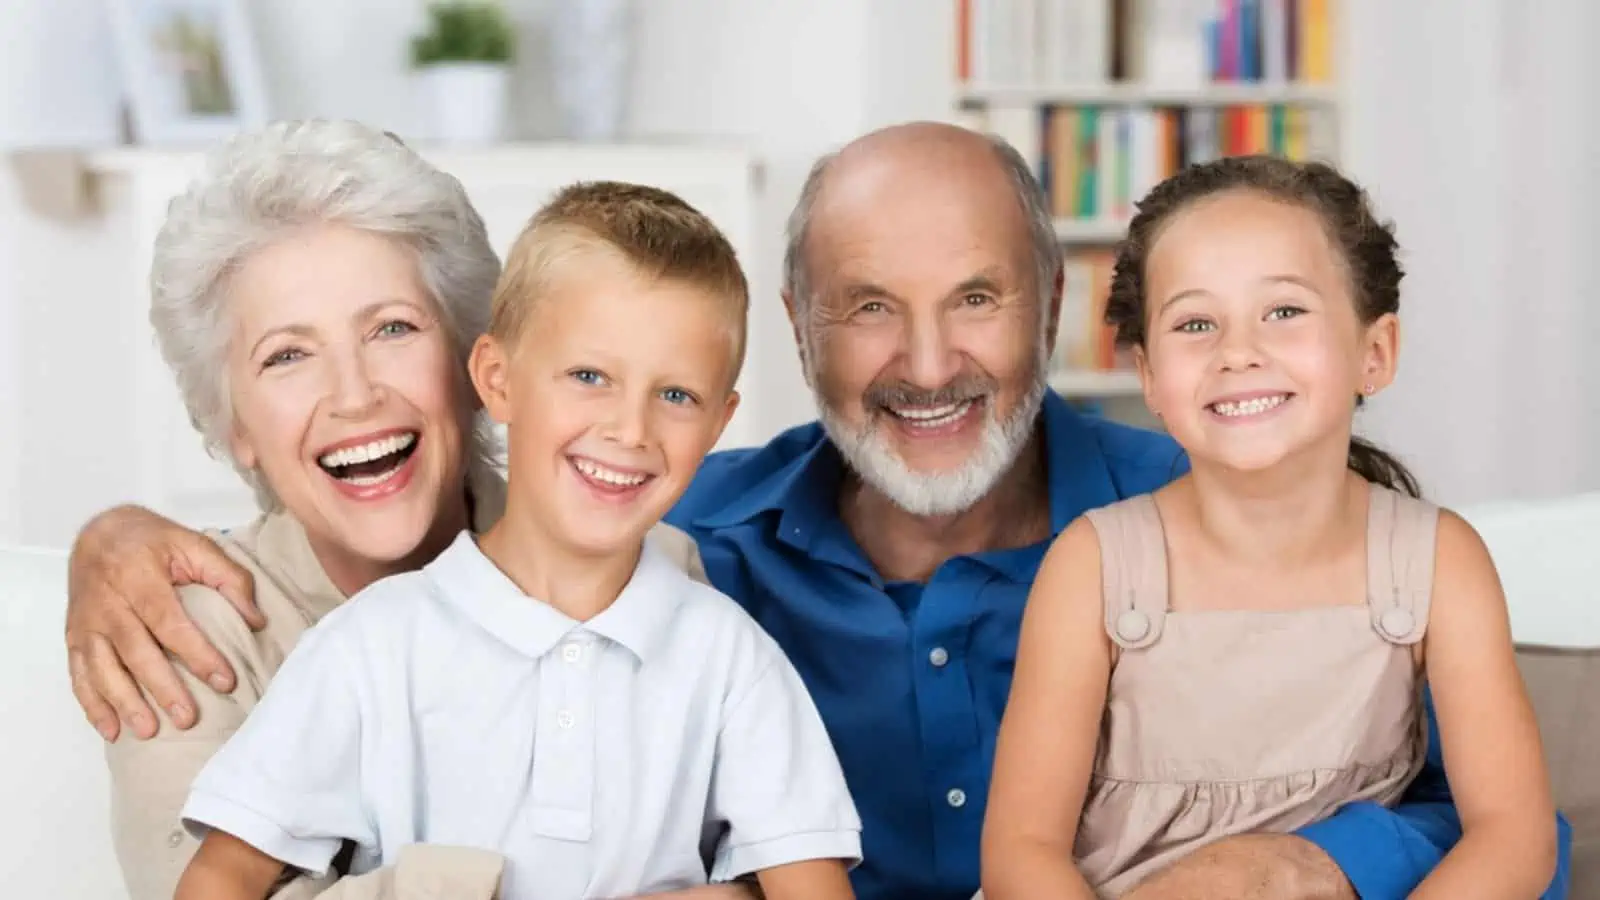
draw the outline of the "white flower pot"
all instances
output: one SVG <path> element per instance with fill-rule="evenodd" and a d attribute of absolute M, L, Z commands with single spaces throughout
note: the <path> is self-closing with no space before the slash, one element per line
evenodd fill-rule
<path fill-rule="evenodd" d="M 486 63 L 440 63 L 421 68 L 418 73 L 423 95 L 432 119 L 435 138 L 441 142 L 455 144 L 489 144 L 501 140 L 505 134 L 506 99 L 510 70 L 506 65 Z"/>

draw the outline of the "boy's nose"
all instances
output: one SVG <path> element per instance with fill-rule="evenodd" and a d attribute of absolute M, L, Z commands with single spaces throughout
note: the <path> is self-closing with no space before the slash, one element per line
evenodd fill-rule
<path fill-rule="evenodd" d="M 644 407 L 644 403 L 629 399 L 623 399 L 612 406 L 610 419 L 605 430 L 605 438 L 625 447 L 641 447 L 648 441 L 648 416 Z"/>

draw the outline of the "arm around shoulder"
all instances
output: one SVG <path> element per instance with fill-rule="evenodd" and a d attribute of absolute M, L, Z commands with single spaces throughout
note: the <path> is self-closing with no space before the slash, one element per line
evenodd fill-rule
<path fill-rule="evenodd" d="M 1424 656 L 1439 726 L 1444 764 L 1462 821 L 1463 837 L 1411 896 L 1419 898 L 1473 896 L 1534 897 L 1550 884 L 1557 862 L 1557 822 L 1537 722 L 1516 662 L 1505 597 L 1489 552 L 1476 532 L 1462 518 L 1445 510 L 1439 518 L 1433 598 Z"/>
<path fill-rule="evenodd" d="M 982 885 L 986 900 L 1041 896 L 1092 898 L 1094 893 L 1074 862 L 1074 843 L 1090 778 L 1112 661 L 1112 650 L 1104 626 L 1099 538 L 1090 520 L 1081 517 L 1062 532 L 1049 550 L 1032 587 L 1023 616 L 1014 677 L 999 733 L 982 839 Z"/>
<path fill-rule="evenodd" d="M 113 842 L 131 900 L 170 900 L 184 869 L 200 845 L 181 824 L 181 811 L 195 779 L 222 745 L 241 726 L 258 696 L 258 687 L 271 675 L 265 672 L 250 629 L 228 601 L 208 588 L 192 586 L 181 589 L 184 605 L 202 633 L 216 645 L 239 676 L 241 685 L 233 694 L 220 693 L 180 666 L 176 671 L 194 701 L 197 718 L 190 730 L 179 729 L 164 712 L 158 717 L 155 735 L 144 740 L 124 730 L 105 749 L 110 781 Z"/>

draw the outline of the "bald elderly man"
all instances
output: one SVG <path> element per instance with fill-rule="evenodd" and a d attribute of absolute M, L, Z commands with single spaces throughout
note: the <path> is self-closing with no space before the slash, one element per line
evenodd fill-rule
<path fill-rule="evenodd" d="M 865 136 L 816 164 L 790 220 L 783 295 L 819 420 L 782 433 L 765 446 L 711 456 L 668 520 L 696 538 L 711 583 L 740 602 L 780 643 L 806 680 L 833 739 L 863 820 L 864 862 L 852 875 L 863 900 L 967 900 L 979 887 L 979 843 L 994 743 L 1010 684 L 1023 603 L 1049 540 L 1082 512 L 1160 487 L 1186 468 L 1169 438 L 1079 414 L 1046 386 L 1061 290 L 1061 256 L 1044 194 L 1023 160 L 1009 147 L 957 127 L 924 123 L 893 127 Z M 1297 835 L 1254 835 L 1218 842 L 1135 889 L 1136 899 L 1404 897 L 1461 834 L 1433 741 L 1430 763 L 1405 804 L 1394 810 L 1360 803 Z M 167 558 L 172 571 L 219 571 L 229 566 L 201 541 L 143 510 L 110 511 L 86 530 L 74 559 L 78 584 L 110 586 L 72 598 L 69 645 L 108 640 L 128 659 L 132 638 L 150 641 L 133 608 L 150 623 L 182 621 L 167 596 L 126 597 L 121 590 L 153 577 L 118 561 Z M 168 627 L 166 645 L 201 675 L 230 675 L 193 635 Z M 90 668 L 103 696 L 127 697 L 126 672 L 102 659 Z M 85 709 L 98 724 L 115 729 L 117 711 L 92 695 Z M 135 671 L 146 686 L 172 679 Z"/>

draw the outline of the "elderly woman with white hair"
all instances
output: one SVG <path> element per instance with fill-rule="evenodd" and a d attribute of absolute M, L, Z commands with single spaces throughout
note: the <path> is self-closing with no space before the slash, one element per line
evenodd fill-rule
<path fill-rule="evenodd" d="M 213 153 L 204 172 L 172 204 L 154 247 L 150 319 L 194 424 L 213 453 L 229 460 L 254 490 L 263 514 L 242 528 L 208 535 L 253 577 L 257 616 L 247 617 L 213 587 L 182 587 L 184 610 L 236 673 L 236 686 L 212 686 L 178 667 L 195 707 L 162 711 L 149 740 L 123 729 L 108 746 L 116 850 L 133 900 L 170 897 L 198 843 L 178 818 L 194 777 L 250 713 L 295 641 L 325 613 L 381 577 L 421 567 L 464 529 L 483 530 L 502 512 L 504 485 L 492 461 L 492 439 L 465 371 L 470 347 L 486 327 L 500 263 L 462 186 L 389 135 L 348 121 L 281 122 L 237 138 Z M 402 892 L 406 882 L 451 883 L 451 897 L 491 897 L 501 867 L 497 856 L 461 848 L 414 847 L 391 869 L 344 880 L 323 896 L 376 897 Z M 699 560 L 688 537 L 663 525 L 657 536 L 696 575 Z M 331 883 L 302 876 L 275 896 L 311 896 Z M 704 896 L 741 896 L 742 887 L 702 889 Z"/>

